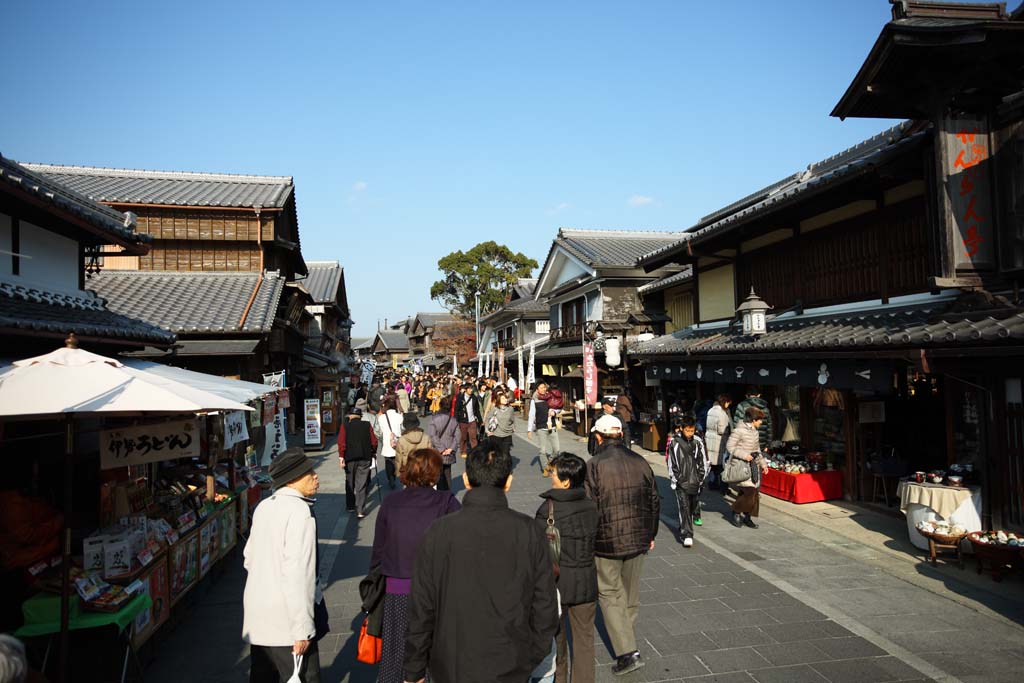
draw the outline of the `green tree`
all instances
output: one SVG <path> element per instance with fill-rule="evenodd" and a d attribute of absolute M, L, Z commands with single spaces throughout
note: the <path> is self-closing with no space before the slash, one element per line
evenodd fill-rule
<path fill-rule="evenodd" d="M 482 316 L 495 310 L 504 303 L 511 288 L 518 279 L 529 277 L 533 270 L 538 267 L 537 262 L 521 253 L 512 252 L 507 246 L 488 241 L 476 245 L 467 252 L 455 251 L 438 260 L 438 266 L 443 275 L 442 279 L 433 284 L 430 291 L 431 298 L 439 302 L 454 313 L 471 320 L 475 313 L 475 293 L 480 292 L 480 311 Z"/>

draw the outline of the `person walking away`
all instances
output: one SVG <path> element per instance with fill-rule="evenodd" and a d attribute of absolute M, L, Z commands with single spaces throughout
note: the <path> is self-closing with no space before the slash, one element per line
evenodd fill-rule
<path fill-rule="evenodd" d="M 326 607 L 318 574 L 317 533 L 312 507 L 319 485 L 313 462 L 298 448 L 289 448 L 272 462 L 269 471 L 275 492 L 255 508 L 249 537 L 243 553 L 247 575 L 243 596 L 243 619 L 242 636 L 250 645 L 250 680 L 254 683 L 276 683 L 290 679 L 294 669 L 293 653 L 303 656 L 299 672 L 302 683 L 320 683 L 318 642 L 328 631 Z"/>
<path fill-rule="evenodd" d="M 460 434 L 457 421 L 449 414 L 452 400 L 450 397 L 444 397 L 440 402 L 439 410 L 433 414 L 428 422 L 426 431 L 434 448 L 440 452 L 442 459 L 442 467 L 439 479 L 437 483 L 439 490 L 452 490 L 452 467 L 456 461 Z"/>
<path fill-rule="evenodd" d="M 601 403 L 601 411 L 597 419 L 603 416 L 610 416 L 618 420 L 622 423 L 621 419 L 616 412 L 616 399 L 611 396 L 603 396 Z M 596 432 L 592 429 L 588 437 L 588 443 L 587 450 L 590 455 L 594 454 L 598 445 Z M 623 439 L 623 443 L 628 449 L 631 445 Z M 625 436 L 625 427 L 623 424 L 622 430 Z"/>
<path fill-rule="evenodd" d="M 469 451 L 475 448 L 478 442 L 480 423 L 483 415 L 481 409 L 479 398 L 475 395 L 475 386 L 471 383 L 465 383 L 462 387 L 462 391 L 458 396 L 455 403 L 454 409 L 460 432 L 460 452 L 464 458 Z"/>
<path fill-rule="evenodd" d="M 511 452 L 515 422 L 515 409 L 509 405 L 510 400 L 509 393 L 505 390 L 498 389 L 494 392 L 495 396 L 491 410 L 488 414 L 485 423 L 489 436 L 496 441 L 500 449 L 508 456 Z"/>
<path fill-rule="evenodd" d="M 441 456 L 436 450 L 428 448 L 412 451 L 398 473 L 405 488 L 384 499 L 377 516 L 369 570 L 378 568 L 385 579 L 382 655 L 378 668 L 377 683 L 402 683 L 403 664 L 407 626 L 409 617 L 409 598 L 415 555 L 427 528 L 436 520 L 461 508 L 461 504 L 450 492 L 433 490 L 441 469 Z"/>
<path fill-rule="evenodd" d="M 667 464 L 671 490 L 675 492 L 679 518 L 679 539 L 684 547 L 693 547 L 694 525 L 700 518 L 699 496 L 709 465 L 706 446 L 703 441 L 696 433 L 696 417 L 691 414 L 685 414 L 674 418 L 675 429 L 671 442 Z"/>
<path fill-rule="evenodd" d="M 562 452 L 551 461 L 551 489 L 539 495 L 544 500 L 534 516 L 542 528 L 546 528 L 548 518 L 553 516 L 554 526 L 559 530 L 561 545 L 558 585 L 562 614 L 567 616 L 572 638 L 572 655 L 571 680 L 575 683 L 592 683 L 595 679 L 595 656 L 594 643 L 597 591 L 597 579 L 594 550 L 598 521 L 597 504 L 586 497 L 585 484 L 586 466 L 583 460 L 574 454 Z M 566 683 L 570 680 L 569 653 L 566 624 L 563 616 L 556 638 L 556 662 L 555 683 Z"/>
<path fill-rule="evenodd" d="M 512 460 L 487 439 L 469 453 L 463 478 L 466 488 L 462 509 L 435 521 L 425 534 L 416 553 L 413 571 L 403 680 L 415 683 L 422 682 L 428 669 L 431 679 L 440 683 L 462 682 L 523 683 L 549 653 L 558 624 L 554 576 L 549 545 L 535 519 L 509 509 L 506 493 L 512 485 Z"/>
<path fill-rule="evenodd" d="M 728 486 L 722 481 L 721 476 L 726 455 L 725 447 L 731 430 L 731 418 L 728 411 L 732 399 L 726 394 L 719 394 L 716 401 L 708 411 L 706 419 L 705 441 L 711 466 L 711 470 L 715 476 L 713 486 L 723 493 L 727 490 Z"/>
<path fill-rule="evenodd" d="M 605 415 L 598 418 L 593 428 L 598 444 L 594 455 L 587 464 L 586 485 L 587 494 L 597 505 L 599 516 L 595 545 L 599 603 L 616 660 L 612 668 L 612 674 L 620 675 L 636 670 L 644 665 L 636 645 L 635 626 L 639 611 L 639 590 L 645 554 L 654 548 L 660 513 L 660 501 L 653 471 L 644 458 L 631 450 L 622 442 L 621 422 L 616 416 Z"/>
<path fill-rule="evenodd" d="M 409 412 L 404 416 L 401 436 L 396 447 L 396 471 L 401 471 L 410 453 L 417 450 L 432 448 L 432 442 L 430 438 L 421 427 L 419 417 L 413 412 Z"/>
<path fill-rule="evenodd" d="M 378 415 L 378 421 L 381 433 L 381 454 L 384 458 L 387 480 L 391 489 L 395 488 L 397 470 L 395 460 L 397 454 L 396 449 L 401 433 L 403 417 L 396 409 L 395 397 L 387 397 L 382 404 L 381 411 Z"/>
<path fill-rule="evenodd" d="M 734 431 L 738 425 L 745 421 L 746 409 L 750 407 L 755 407 L 762 411 L 764 417 L 759 426 L 760 441 L 766 448 L 773 439 L 773 425 L 769 405 L 761 396 L 760 388 L 750 387 L 747 392 L 746 398 L 737 405 L 733 418 L 732 427 Z"/>
<path fill-rule="evenodd" d="M 477 397 L 480 403 L 482 415 L 486 415 L 492 406 L 492 390 L 490 389 L 486 380 L 482 380 L 477 383 Z"/>
<path fill-rule="evenodd" d="M 623 443 L 630 449 L 632 444 L 631 431 L 631 424 L 634 418 L 634 411 L 632 403 L 627 395 L 624 393 L 617 396 L 615 400 L 614 407 L 615 415 L 619 418 L 622 423 L 623 431 Z"/>
<path fill-rule="evenodd" d="M 766 414 L 760 409 L 752 405 L 746 408 L 743 421 L 735 427 L 727 442 L 726 448 L 730 458 L 735 458 L 749 463 L 750 475 L 748 479 L 732 484 L 740 493 L 732 505 L 733 515 L 732 524 L 738 528 L 744 525 L 755 529 L 759 527 L 751 518 L 759 516 L 759 489 L 762 475 L 767 471 L 767 462 L 761 454 L 760 431 L 761 424 Z"/>
<path fill-rule="evenodd" d="M 557 422 L 553 424 L 549 422 L 548 391 L 548 386 L 546 382 L 539 382 L 531 400 L 527 420 L 527 438 L 532 441 L 533 435 L 537 434 L 541 470 L 547 476 L 550 461 L 560 449 Z"/>
<path fill-rule="evenodd" d="M 354 407 L 349 413 L 347 421 L 339 425 L 337 444 L 340 464 L 345 473 L 346 508 L 348 512 L 355 512 L 359 520 L 365 517 L 365 504 L 370 485 L 370 476 L 378 445 L 378 440 L 370 423 L 362 420 L 362 410 Z"/>
<path fill-rule="evenodd" d="M 371 387 L 367 395 L 368 404 L 371 410 L 375 413 L 379 412 L 382 406 L 383 400 L 386 390 L 379 378 L 375 378 Z"/>
<path fill-rule="evenodd" d="M 405 386 L 404 382 L 400 381 L 395 383 L 395 395 L 397 399 L 397 407 L 403 415 L 409 412 L 411 407 L 409 394 Z"/>

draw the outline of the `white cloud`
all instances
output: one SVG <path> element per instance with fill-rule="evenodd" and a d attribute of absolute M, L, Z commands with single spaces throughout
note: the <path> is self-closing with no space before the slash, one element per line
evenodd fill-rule
<path fill-rule="evenodd" d="M 362 192 L 368 189 L 368 182 L 360 180 L 353 184 L 352 190 L 356 192 Z"/>
<path fill-rule="evenodd" d="M 638 207 L 650 204 L 654 202 L 653 197 L 638 194 L 634 194 L 627 200 L 627 204 L 632 207 Z"/>
<path fill-rule="evenodd" d="M 568 209 L 572 207 L 572 204 L 568 202 L 561 202 L 553 207 L 546 210 L 546 215 L 553 215 Z"/>

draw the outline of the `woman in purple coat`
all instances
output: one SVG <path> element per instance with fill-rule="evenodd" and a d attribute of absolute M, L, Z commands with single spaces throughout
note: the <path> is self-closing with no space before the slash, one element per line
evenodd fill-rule
<path fill-rule="evenodd" d="M 408 625 L 408 610 L 413 564 L 417 548 L 426 530 L 437 519 L 462 507 L 452 493 L 433 489 L 441 469 L 441 455 L 433 448 L 417 450 L 411 453 L 398 476 L 406 488 L 386 496 L 377 515 L 370 567 L 379 566 L 386 583 L 382 636 L 382 655 L 378 671 L 377 683 L 402 683 L 405 642 Z"/>
<path fill-rule="evenodd" d="M 459 443 L 459 435 L 458 422 L 451 414 L 451 407 L 452 397 L 446 396 L 441 399 L 439 412 L 432 415 L 427 427 L 426 431 L 431 441 L 431 445 L 441 453 L 442 461 L 442 472 L 436 487 L 440 490 L 452 490 L 452 467 L 456 461 Z"/>

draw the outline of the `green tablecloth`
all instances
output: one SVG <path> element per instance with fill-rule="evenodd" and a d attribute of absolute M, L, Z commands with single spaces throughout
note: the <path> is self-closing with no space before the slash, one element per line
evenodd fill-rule
<path fill-rule="evenodd" d="M 124 630 L 142 611 L 151 607 L 152 603 L 150 596 L 146 594 L 134 596 L 119 612 L 111 613 L 82 611 L 76 615 L 72 615 L 69 621 L 69 630 L 89 629 L 113 625 L 117 627 L 119 632 Z M 15 632 L 16 637 L 29 637 L 46 635 L 60 632 L 60 621 L 52 622 L 27 623 Z M 48 600 L 58 596 L 39 594 L 28 600 Z"/>

